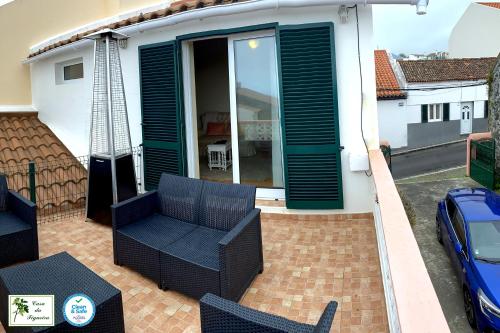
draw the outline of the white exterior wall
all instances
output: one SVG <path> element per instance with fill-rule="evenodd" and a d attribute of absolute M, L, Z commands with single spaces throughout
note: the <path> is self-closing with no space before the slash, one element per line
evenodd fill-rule
<path fill-rule="evenodd" d="M 498 9 L 476 3 L 471 3 L 461 18 L 457 23 L 452 31 L 449 40 L 449 54 L 451 58 L 484 57 L 496 57 L 500 52 L 500 38 L 497 37 L 500 30 L 500 9 Z"/>
<path fill-rule="evenodd" d="M 298 24 L 334 21 L 339 108 L 340 136 L 341 143 L 345 148 L 342 154 L 342 172 L 345 209 L 336 212 L 370 212 L 373 208 L 373 184 L 371 178 L 367 177 L 364 172 L 351 172 L 349 168 L 349 153 L 357 153 L 365 151 L 360 129 L 361 119 L 360 115 L 361 103 L 359 86 L 360 82 L 358 72 L 356 25 L 354 15 L 350 15 L 348 24 L 340 24 L 338 16 L 338 6 L 292 9 L 280 9 L 205 19 L 147 31 L 130 36 L 127 48 L 120 50 L 132 140 L 132 144 L 136 146 L 142 143 L 138 50 L 138 46 L 173 40 L 178 36 L 192 33 L 277 22 L 281 24 Z M 75 155 L 88 154 L 93 58 L 93 50 L 90 46 L 41 60 L 31 65 L 33 98 L 33 104 L 39 112 L 40 119 L 45 122 Z M 375 77 L 373 47 L 372 11 L 371 6 L 359 7 L 362 64 L 364 79 L 364 110 L 365 136 L 371 148 L 376 148 L 379 142 L 376 115 Z M 84 79 L 65 85 L 55 85 L 55 63 L 83 56 L 85 75 Z"/>
<path fill-rule="evenodd" d="M 480 86 L 457 88 L 428 91 L 407 91 L 407 99 L 393 100 L 380 100 L 377 102 L 380 139 L 389 141 L 392 148 L 399 148 L 408 146 L 408 140 L 407 125 L 412 124 L 421 123 L 421 104 L 428 104 L 450 103 L 450 120 L 459 120 L 461 116 L 461 102 L 474 102 L 473 118 L 484 118 L 484 104 L 488 99 L 488 89 L 487 85 L 480 85 Z M 412 84 L 408 85 L 408 89 L 423 87 L 429 88 L 433 86 L 469 85 L 475 82 L 445 82 L 447 83 L 427 84 Z"/>
<path fill-rule="evenodd" d="M 398 148 L 407 146 L 407 126 L 406 103 L 406 99 L 399 99 L 397 100 L 379 100 L 377 104 L 378 108 L 378 121 L 380 140 L 388 141 L 392 148 Z"/>
<path fill-rule="evenodd" d="M 445 89 L 430 91 L 409 91 L 407 102 L 407 124 L 421 123 L 421 105 L 424 104 L 450 103 L 450 120 L 456 120 L 460 119 L 461 102 L 474 102 L 474 118 L 483 118 L 484 114 L 484 101 L 488 100 L 488 88 L 486 84 L 478 86 L 458 88 Z M 447 82 L 435 84 L 436 86 L 468 85 L 475 83 L 473 82 Z M 431 84 L 424 84 L 420 85 L 412 84 L 407 86 L 409 89 L 421 87 L 431 87 Z"/>

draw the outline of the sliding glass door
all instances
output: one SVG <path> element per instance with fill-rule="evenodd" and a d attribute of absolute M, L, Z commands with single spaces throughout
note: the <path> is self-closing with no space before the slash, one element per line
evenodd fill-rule
<path fill-rule="evenodd" d="M 259 198 L 285 198 L 284 181 L 277 60 L 276 43 L 274 31 L 257 33 L 222 36 L 187 41 L 183 43 L 183 57 L 184 103 L 186 126 L 186 139 L 188 176 L 218 182 L 229 182 L 256 185 Z"/>
<path fill-rule="evenodd" d="M 284 188 L 279 99 L 277 61 L 275 37 L 273 33 L 265 34 L 257 35 L 245 35 L 228 38 L 230 93 L 231 131 L 234 169 L 233 170 L 233 179 L 235 183 L 251 184 L 263 189 L 280 189 Z"/>

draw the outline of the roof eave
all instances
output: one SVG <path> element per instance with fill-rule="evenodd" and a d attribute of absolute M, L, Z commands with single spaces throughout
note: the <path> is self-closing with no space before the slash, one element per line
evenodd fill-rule
<path fill-rule="evenodd" d="M 249 0 L 241 2 L 235 2 L 227 4 L 218 4 L 204 7 L 188 9 L 185 7 L 182 11 L 158 18 L 153 18 L 137 22 L 114 30 L 122 34 L 130 35 L 147 30 L 164 27 L 193 20 L 226 15 L 247 13 L 262 10 L 275 10 L 279 8 L 292 8 L 318 6 L 347 5 L 356 4 L 398 4 L 417 5 L 427 4 L 429 0 Z M 85 43 L 77 43 L 81 40 L 74 41 L 70 41 L 73 37 L 72 38 L 60 41 L 50 45 L 48 50 L 27 58 L 22 63 L 29 64 L 65 51 L 71 49 L 84 47 Z M 109 27 L 103 26 L 95 31 Z M 150 13 L 139 16 L 144 17 Z M 87 35 L 84 31 L 83 35 Z"/>

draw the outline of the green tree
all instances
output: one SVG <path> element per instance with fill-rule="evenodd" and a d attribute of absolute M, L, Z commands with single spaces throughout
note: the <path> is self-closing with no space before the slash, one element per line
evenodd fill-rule
<path fill-rule="evenodd" d="M 488 79 L 489 91 L 489 103 L 488 101 L 489 118 L 488 120 L 491 133 L 493 138 L 495 142 L 495 161 L 496 159 L 495 168 L 495 174 L 500 176 L 500 53 L 496 64 Z M 498 183 L 498 180 L 495 181 Z"/>
<path fill-rule="evenodd" d="M 27 304 L 28 302 L 25 300 L 21 298 L 15 298 L 13 303 L 17 308 L 15 312 L 14 322 L 15 322 L 18 314 L 22 316 L 27 313 L 29 312 L 29 308 Z"/>

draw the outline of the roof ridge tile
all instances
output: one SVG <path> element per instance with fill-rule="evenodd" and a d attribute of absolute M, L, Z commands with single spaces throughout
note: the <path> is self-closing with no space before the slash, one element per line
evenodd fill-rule
<path fill-rule="evenodd" d="M 498 59 L 494 57 L 484 57 L 480 58 L 460 58 L 429 60 L 397 60 L 399 64 L 407 82 L 410 83 L 424 83 L 454 81 L 469 81 L 486 80 L 490 72 Z"/>

